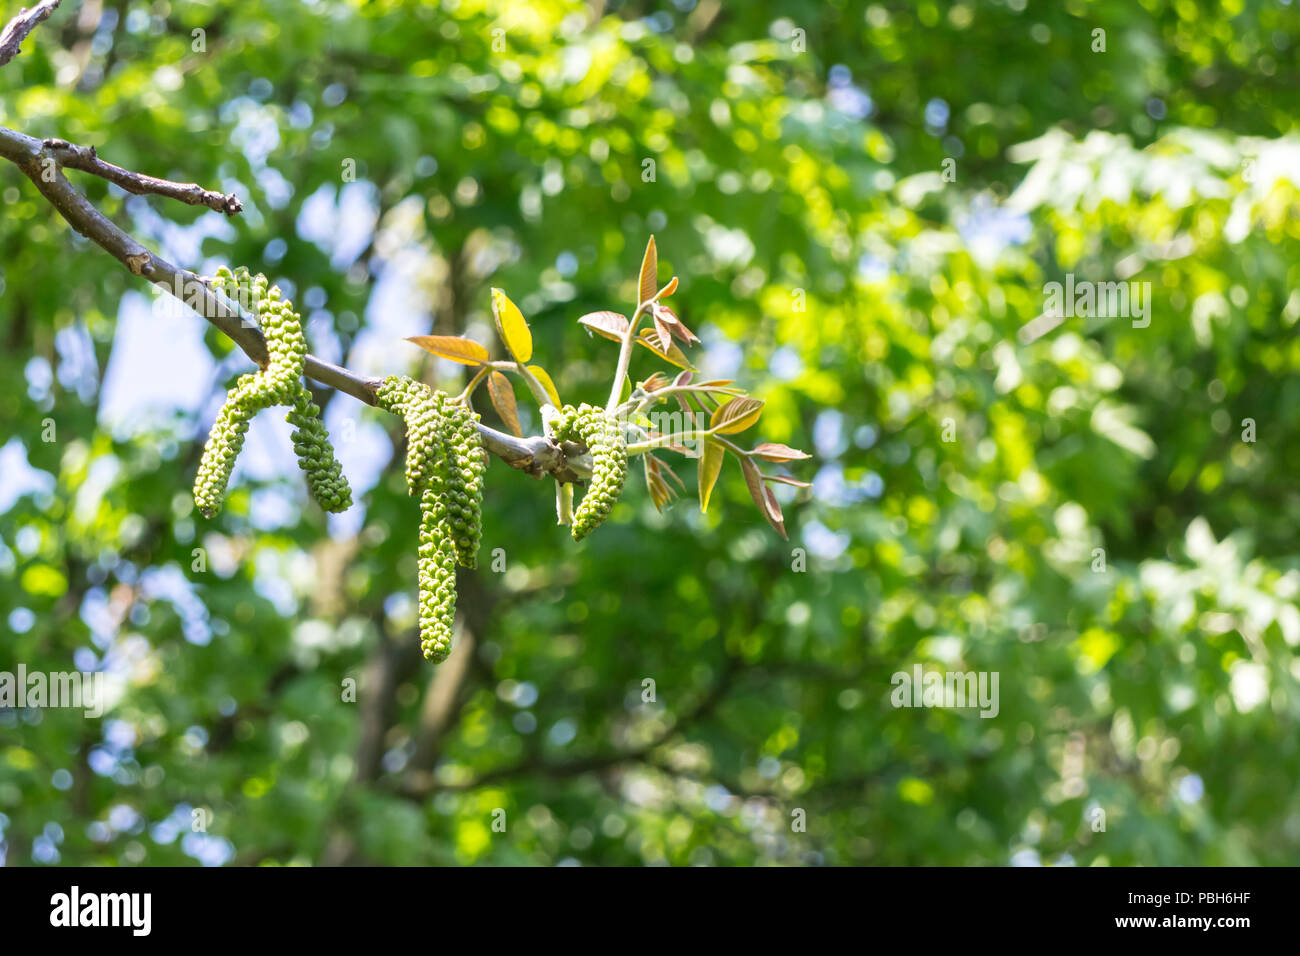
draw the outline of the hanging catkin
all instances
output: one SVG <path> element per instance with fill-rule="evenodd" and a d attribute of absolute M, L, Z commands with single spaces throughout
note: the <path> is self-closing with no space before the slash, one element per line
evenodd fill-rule
<path fill-rule="evenodd" d="M 570 533 L 575 540 L 580 540 L 600 525 L 610 514 L 621 493 L 627 471 L 627 450 L 625 436 L 617 421 L 607 418 L 602 408 L 584 404 L 579 407 L 565 406 L 555 429 L 555 437 L 564 440 L 579 440 L 587 445 L 594 462 L 593 475 L 589 486 L 573 516 Z"/>
<path fill-rule="evenodd" d="M 276 405 L 290 405 L 287 420 L 295 426 L 293 441 L 300 468 L 306 473 L 309 491 L 322 508 L 332 512 L 345 511 L 351 504 L 351 491 L 329 444 L 328 433 L 302 377 L 307 349 L 300 318 L 289 300 L 282 298 L 278 287 L 269 287 L 265 275 L 252 275 L 243 267 L 233 271 L 222 265 L 212 283 L 213 288 L 239 303 L 247 303 L 257 316 L 270 357 L 266 368 L 240 377 L 230 392 L 211 429 L 195 479 L 194 497 L 199 510 L 210 519 L 221 509 L 231 474 L 252 417 L 262 409 Z"/>
<path fill-rule="evenodd" d="M 420 494 L 421 515 L 418 556 L 420 643 L 425 657 L 439 662 L 449 654 L 455 611 L 455 564 L 474 568 L 481 534 L 482 482 L 486 465 L 477 428 L 478 415 L 444 395 L 406 377 L 392 376 L 384 380 L 377 392 L 377 406 L 401 416 L 407 428 L 406 476 L 409 494 Z"/>

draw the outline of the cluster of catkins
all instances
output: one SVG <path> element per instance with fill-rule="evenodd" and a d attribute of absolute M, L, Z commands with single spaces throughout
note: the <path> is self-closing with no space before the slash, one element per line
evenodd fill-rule
<path fill-rule="evenodd" d="M 234 464 L 244 442 L 249 423 L 257 412 L 277 404 L 291 407 L 286 420 L 296 427 L 292 437 L 300 468 L 305 472 L 311 496 L 328 512 L 342 512 L 352 505 L 350 488 L 335 457 L 320 412 L 302 378 L 307 347 L 299 316 L 277 287 L 269 287 L 265 275 L 251 276 L 245 267 L 233 272 L 223 265 L 212 282 L 213 288 L 235 301 L 249 304 L 256 314 L 271 357 L 265 369 L 242 376 L 231 390 L 211 429 L 194 483 L 194 499 L 200 511 L 210 519 L 220 510 Z"/>
<path fill-rule="evenodd" d="M 602 408 L 583 404 L 577 408 L 565 405 L 554 427 L 554 437 L 560 440 L 581 441 L 587 445 L 595 464 L 591 483 L 573 517 L 571 533 L 574 540 L 580 540 L 600 525 L 611 512 L 621 492 L 627 473 L 627 453 L 626 438 L 618 422 L 606 416 Z"/>
<path fill-rule="evenodd" d="M 403 376 L 389 376 L 377 390 L 377 406 L 401 416 L 406 423 L 408 442 L 406 472 L 409 493 L 420 495 L 421 516 L 418 559 L 420 636 L 424 657 L 439 662 L 450 653 L 455 607 L 455 565 L 475 568 L 481 532 L 482 477 L 487 466 L 477 428 L 479 416 L 441 392 Z"/>

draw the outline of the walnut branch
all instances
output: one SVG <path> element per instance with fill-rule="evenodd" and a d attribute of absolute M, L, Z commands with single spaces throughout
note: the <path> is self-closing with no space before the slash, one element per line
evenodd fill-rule
<path fill-rule="evenodd" d="M 133 172 L 100 159 L 94 147 L 79 146 L 60 139 L 47 139 L 42 142 L 61 167 L 75 169 L 93 174 L 109 181 L 136 195 L 155 194 L 193 205 L 202 205 L 231 217 L 242 211 L 242 202 L 233 194 L 224 195 L 218 192 L 205 189 L 194 183 L 180 183 Z"/>
<path fill-rule="evenodd" d="M 215 294 L 202 277 L 176 266 L 152 252 L 108 219 L 63 175 L 62 169 L 69 150 L 60 140 L 55 145 L 0 126 L 0 156 L 14 163 L 74 230 L 94 242 L 127 267 L 133 275 L 145 278 L 195 310 L 239 346 L 255 363 L 264 368 L 270 360 L 265 341 L 252 316 L 222 296 Z M 543 435 L 518 438 L 480 424 L 479 430 L 485 449 L 511 466 L 538 478 L 548 474 L 565 483 L 590 478 L 592 459 L 572 446 L 562 447 Z M 305 376 L 345 393 L 373 406 L 380 381 L 307 355 Z"/>
<path fill-rule="evenodd" d="M 20 52 L 20 44 L 39 23 L 48 18 L 59 5 L 62 0 L 42 0 L 30 9 L 24 7 L 0 32 L 0 66 L 5 65 Z"/>

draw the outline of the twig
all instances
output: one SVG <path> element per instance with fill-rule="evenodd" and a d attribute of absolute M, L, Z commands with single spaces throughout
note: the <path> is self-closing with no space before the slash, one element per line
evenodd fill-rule
<path fill-rule="evenodd" d="M 0 66 L 5 65 L 20 52 L 20 44 L 39 23 L 48 18 L 59 5 L 62 0 L 41 0 L 34 7 L 21 9 L 18 15 L 11 19 L 0 34 Z"/>
<path fill-rule="evenodd" d="M 202 205 L 231 217 L 242 211 L 242 203 L 233 193 L 226 195 L 202 188 L 197 183 L 179 183 L 130 171 L 100 159 L 94 147 L 85 147 L 73 144 L 61 139 L 44 139 L 43 144 L 61 167 L 77 169 L 103 178 L 131 193 L 139 195 L 154 194 L 177 200 L 192 205 Z"/>
<path fill-rule="evenodd" d="M 59 161 L 60 148 L 47 146 L 43 141 L 0 126 L 0 156 L 16 164 L 73 229 L 100 246 L 126 266 L 132 274 L 147 279 L 192 308 L 238 345 L 255 363 L 264 368 L 270 359 L 265 340 L 251 315 L 211 290 L 202 277 L 173 265 L 138 242 L 101 213 L 64 177 Z M 543 435 L 518 438 L 480 424 L 479 430 L 485 449 L 511 466 L 539 478 L 547 473 L 565 483 L 590 479 L 593 464 L 589 454 L 573 454 Z M 308 355 L 305 364 L 305 376 L 375 406 L 379 381 Z"/>

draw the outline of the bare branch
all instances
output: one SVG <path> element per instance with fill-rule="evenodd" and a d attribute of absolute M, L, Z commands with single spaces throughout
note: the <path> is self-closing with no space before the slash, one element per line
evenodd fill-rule
<path fill-rule="evenodd" d="M 179 183 L 134 172 L 99 159 L 94 146 L 86 147 L 73 144 L 61 139 L 44 139 L 43 144 L 61 167 L 81 170 L 103 178 L 131 193 L 139 195 L 154 194 L 177 200 L 192 205 L 202 205 L 231 217 L 242 211 L 242 202 L 233 194 L 226 195 L 200 187 L 197 183 Z"/>
<path fill-rule="evenodd" d="M 39 23 L 48 18 L 59 5 L 62 0 L 41 0 L 34 7 L 22 9 L 0 32 L 0 66 L 5 65 L 20 52 L 20 44 Z"/>
<path fill-rule="evenodd" d="M 213 292 L 204 278 L 176 266 L 149 250 L 101 213 L 64 176 L 58 159 L 64 148 L 48 146 L 43 141 L 0 126 L 0 156 L 14 162 L 73 229 L 110 253 L 136 276 L 144 277 L 193 309 L 237 344 L 258 366 L 265 368 L 269 360 L 266 342 L 253 317 L 236 304 Z M 479 430 L 485 449 L 511 466 L 538 478 L 548 474 L 563 482 L 587 480 L 592 474 L 592 458 L 570 444 L 564 448 L 545 436 L 516 437 L 479 424 Z M 308 355 L 305 364 L 305 376 L 375 406 L 379 381 Z"/>

